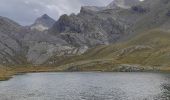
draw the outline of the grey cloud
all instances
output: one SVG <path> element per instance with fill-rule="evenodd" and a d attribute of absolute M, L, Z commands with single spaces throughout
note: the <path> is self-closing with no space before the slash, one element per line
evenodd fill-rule
<path fill-rule="evenodd" d="M 59 17 L 59 16 L 63 14 L 78 13 L 82 5 L 83 6 L 87 5 L 100 6 L 104 6 L 110 3 L 113 0 L 1 0 L 0 5 L 0 16 L 4 16 L 10 18 L 23 25 L 28 25 L 33 23 L 36 18 L 46 13 L 47 14 L 53 18 L 57 20 Z"/>

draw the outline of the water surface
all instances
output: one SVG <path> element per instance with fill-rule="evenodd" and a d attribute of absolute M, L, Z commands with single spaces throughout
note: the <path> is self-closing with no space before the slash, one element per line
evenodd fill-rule
<path fill-rule="evenodd" d="M 87 72 L 79 72 L 75 73 L 33 73 L 22 75 L 18 75 L 11 79 L 7 81 L 4 81 L 0 82 L 0 100 L 170 100 L 170 74 L 156 73 L 107 73 Z"/>

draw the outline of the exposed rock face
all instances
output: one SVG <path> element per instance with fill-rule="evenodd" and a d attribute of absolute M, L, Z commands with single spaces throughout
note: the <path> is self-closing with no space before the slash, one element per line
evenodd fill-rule
<path fill-rule="evenodd" d="M 45 32 L 41 32 L 36 30 L 30 30 L 29 28 L 20 26 L 20 25 L 15 22 L 14 22 L 9 19 L 2 17 L 0 17 L 0 62 L 2 64 L 24 64 L 28 63 L 35 64 L 41 64 L 47 60 L 51 57 L 55 55 L 59 56 L 68 55 L 75 55 L 84 53 L 88 48 L 89 47 L 82 48 L 85 46 L 75 47 L 73 46 L 66 41 L 59 37 L 49 34 Z"/>
<path fill-rule="evenodd" d="M 125 31 L 129 26 L 127 25 L 125 20 L 117 19 L 119 18 L 114 17 L 114 12 L 106 11 L 97 12 L 91 11 L 83 11 L 81 10 L 80 14 L 76 15 L 69 15 L 71 16 L 64 15 L 60 17 L 60 18 L 49 31 L 52 34 L 56 35 L 60 35 L 62 38 L 63 39 L 75 46 L 79 46 L 83 44 L 89 46 L 94 46 L 103 44 L 107 44 L 111 43 L 117 39 L 122 35 L 126 32 Z"/>
<path fill-rule="evenodd" d="M 55 22 L 55 20 L 50 17 L 46 14 L 45 14 L 37 19 L 36 20 L 34 24 L 29 27 L 33 30 L 36 29 L 36 30 L 41 31 L 47 30 L 52 27 Z"/>
<path fill-rule="evenodd" d="M 55 35 L 59 36 L 67 42 L 77 47 L 84 45 L 91 47 L 99 45 L 107 45 L 116 41 L 120 38 L 128 33 L 132 32 L 131 28 L 141 17 L 145 16 L 145 13 L 143 14 L 136 13 L 137 10 L 139 12 L 146 11 L 137 7 L 132 7 L 142 3 L 138 0 L 115 0 L 110 4 L 106 7 L 93 7 L 95 6 L 89 7 L 82 7 L 80 13 L 77 15 L 72 14 L 71 16 L 65 15 L 61 16 L 60 18 L 49 31 L 49 33 Z M 128 6 L 128 8 L 126 7 L 124 6 Z M 132 11 L 135 10 L 134 12 Z"/>
<path fill-rule="evenodd" d="M 26 62 L 24 60 L 23 54 L 24 56 L 23 47 L 20 41 L 17 36 L 19 36 L 20 33 L 18 32 L 21 30 L 21 26 L 18 24 L 9 19 L 2 17 L 0 17 L 0 60 L 1 58 L 0 63 L 2 64 L 6 64 L 10 63 L 14 64 L 18 63 L 22 63 Z"/>

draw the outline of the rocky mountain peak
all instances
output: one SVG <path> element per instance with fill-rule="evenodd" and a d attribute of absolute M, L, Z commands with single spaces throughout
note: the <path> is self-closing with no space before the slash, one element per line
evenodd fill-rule
<path fill-rule="evenodd" d="M 43 31 L 48 29 L 52 27 L 55 22 L 55 20 L 50 17 L 46 14 L 43 15 L 35 20 L 35 23 L 33 25 L 32 24 L 30 28 L 33 30 L 35 29 L 39 31 Z"/>
<path fill-rule="evenodd" d="M 46 19 L 50 19 L 50 17 L 46 14 L 45 14 L 41 16 L 41 18 Z"/>

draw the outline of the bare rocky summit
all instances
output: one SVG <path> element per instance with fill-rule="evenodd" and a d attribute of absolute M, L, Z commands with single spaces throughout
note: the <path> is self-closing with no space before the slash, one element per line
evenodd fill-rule
<path fill-rule="evenodd" d="M 34 24 L 30 26 L 30 29 L 32 30 L 36 29 L 34 30 L 42 31 L 47 30 L 52 27 L 55 22 L 55 20 L 50 17 L 46 14 L 42 15 L 41 17 L 37 18 Z"/>

